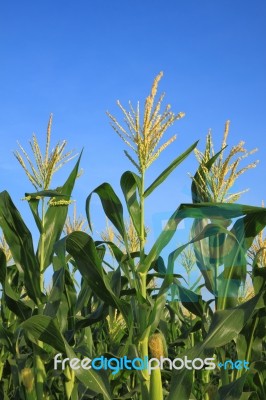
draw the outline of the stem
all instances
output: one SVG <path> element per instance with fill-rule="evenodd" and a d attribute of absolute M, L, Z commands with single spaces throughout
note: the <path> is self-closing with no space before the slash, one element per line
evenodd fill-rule
<path fill-rule="evenodd" d="M 144 192 L 144 173 L 143 171 L 141 177 L 140 200 L 140 234 L 139 238 L 140 244 L 140 266 L 144 259 L 145 232 L 144 209 L 145 205 Z M 150 376 L 147 370 L 144 370 L 143 373 L 144 381 L 141 382 L 141 396 L 142 400 L 150 400 Z M 142 339 L 139 345 L 141 357 L 144 359 L 144 357 L 148 357 L 148 334 Z M 141 333 L 143 333 L 147 324 L 147 318 L 146 314 L 142 309 L 141 304 L 139 304 L 139 317 L 140 327 Z M 140 288 L 141 294 L 145 300 L 147 296 L 146 289 L 146 273 L 139 273 Z"/>
<path fill-rule="evenodd" d="M 40 288 L 42 292 L 44 289 L 44 275 L 43 277 L 44 270 L 43 272 L 44 266 L 44 262 L 45 246 L 44 227 L 45 208 L 44 198 L 42 198 L 41 217 L 41 226 L 42 228 L 40 240 L 40 261 L 39 259 L 40 265 Z"/>
<path fill-rule="evenodd" d="M 39 350 L 37 346 L 34 346 L 35 360 L 34 358 L 35 368 L 36 392 L 37 400 L 43 400 L 44 395 L 43 390 L 46 374 L 44 364 L 40 355 L 38 354 Z M 40 288 L 42 292 L 44 289 L 44 275 L 43 277 L 45 250 L 44 224 L 45 210 L 45 206 L 44 199 L 42 199 L 42 205 L 41 210 L 42 214 L 41 217 L 42 225 L 42 229 L 40 239 L 40 257 L 39 261 L 40 269 Z M 38 309 L 38 315 L 42 314 L 42 305 L 40 305 Z M 38 340 L 37 344 L 41 349 L 43 346 L 43 342 Z"/>
<path fill-rule="evenodd" d="M 145 229 L 144 212 L 145 208 L 144 189 L 144 171 L 141 176 L 141 180 L 140 201 L 140 235 L 139 239 L 140 241 L 140 265 L 142 264 L 144 257 L 145 234 Z M 141 294 L 145 300 L 147 296 L 146 289 L 146 273 L 140 273 L 140 278 Z"/>
<path fill-rule="evenodd" d="M 209 382 L 210 372 L 209 370 L 202 370 L 202 381 L 204 385 L 204 387 L 203 400 L 209 400 L 209 395 L 207 391 L 208 386 Z"/>
<path fill-rule="evenodd" d="M 163 400 L 163 391 L 162 386 L 161 371 L 159 367 L 157 367 L 157 368 L 151 371 L 151 382 L 150 396 L 150 400 Z M 152 362 L 152 366 L 154 366 L 154 362 Z"/>
<path fill-rule="evenodd" d="M 219 302 L 219 300 L 218 296 L 219 296 L 217 284 L 218 273 L 219 261 L 219 238 L 217 234 L 214 239 L 214 244 L 215 248 L 214 250 L 215 254 L 215 258 L 214 275 L 214 284 L 215 302 L 215 309 L 217 310 Z"/>
<path fill-rule="evenodd" d="M 44 396 L 43 395 L 43 388 L 46 375 L 45 368 L 41 357 L 38 353 L 38 347 L 34 345 L 34 351 L 35 355 L 34 359 L 34 363 L 36 374 L 36 381 L 35 385 L 36 389 L 36 399 L 39 400 L 43 400 Z M 43 347 L 42 342 L 38 341 L 38 346 Z"/>
<path fill-rule="evenodd" d="M 150 395 L 149 397 L 150 391 L 150 376 L 147 369 L 142 371 L 143 373 L 144 381 L 141 381 L 141 399 L 144 400 L 150 400 Z M 144 359 L 145 356 L 148 356 L 148 337 L 145 337 L 140 343 L 140 349 L 141 357 Z"/>
<path fill-rule="evenodd" d="M 141 176 L 141 184 L 140 203 L 140 261 L 144 260 L 143 259 L 144 253 L 145 235 L 145 230 L 144 211 L 144 201 L 145 203 L 144 196 L 144 171 Z"/>

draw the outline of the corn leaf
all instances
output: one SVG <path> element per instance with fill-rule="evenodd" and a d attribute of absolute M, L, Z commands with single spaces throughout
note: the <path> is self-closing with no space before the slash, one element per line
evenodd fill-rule
<path fill-rule="evenodd" d="M 20 272 L 24 273 L 25 286 L 29 297 L 37 303 L 41 300 L 40 280 L 39 263 L 34 253 L 33 243 L 31 234 L 14 204 L 11 199 L 8 193 L 5 191 L 0 193 L 0 225 L 3 231 L 7 243 L 9 247 L 16 265 Z"/>
<path fill-rule="evenodd" d="M 128 210 L 135 228 L 138 235 L 140 235 L 141 227 L 140 214 L 141 216 L 140 209 L 140 205 L 138 200 L 137 189 L 140 194 L 140 178 L 134 173 L 130 171 L 127 171 L 122 175 L 120 184 L 125 198 Z"/>
<path fill-rule="evenodd" d="M 54 206 L 50 205 L 48 208 L 44 218 L 44 224 L 42 236 L 39 241 L 37 253 L 40 260 L 42 250 L 41 247 L 41 240 L 43 240 L 45 244 L 45 250 L 43 266 L 44 271 L 51 263 L 54 251 L 54 245 L 56 241 L 58 241 L 62 233 L 67 215 L 68 209 L 68 205 L 62 205 Z M 63 194 L 62 200 L 69 200 L 77 177 L 81 154 L 77 162 L 65 183 L 62 187 L 58 189 L 58 195 Z"/>
<path fill-rule="evenodd" d="M 234 381 L 227 385 L 223 385 L 218 391 L 218 396 L 217 394 L 216 400 L 239 400 L 243 391 L 243 388 L 248 374 L 244 373 L 240 378 Z"/>
<path fill-rule="evenodd" d="M 259 294 L 250 300 L 234 308 L 225 310 L 218 311 L 213 314 L 212 321 L 206 337 L 203 342 L 198 344 L 193 348 L 189 350 L 184 354 L 179 355 L 179 357 L 186 356 L 190 359 L 201 357 L 206 350 L 212 350 L 222 346 L 234 339 L 241 331 L 251 317 L 254 311 L 259 307 L 261 294 Z M 189 395 L 191 391 L 192 384 L 191 382 L 190 389 L 184 387 L 191 381 L 186 376 L 187 373 L 191 377 L 191 371 L 187 370 L 183 370 L 180 372 L 174 372 L 172 378 L 170 392 L 167 400 L 175 400 L 178 396 L 179 393 L 186 391 L 186 397 L 183 397 L 182 400 L 189 400 Z"/>
<path fill-rule="evenodd" d="M 89 225 L 92 230 L 90 214 L 90 204 L 91 198 L 94 193 L 98 195 L 102 204 L 105 214 L 107 217 L 114 225 L 123 238 L 125 237 L 125 229 L 123 217 L 123 208 L 121 203 L 110 184 L 106 183 L 103 183 L 91 192 L 91 194 L 87 197 L 86 204 L 86 212 Z"/>
<path fill-rule="evenodd" d="M 239 204 L 209 203 L 198 203 L 196 204 L 181 204 L 179 208 L 175 211 L 168 221 L 164 229 L 156 240 L 149 253 L 142 264 L 139 269 L 140 272 L 147 272 L 153 262 L 157 259 L 161 252 L 170 241 L 174 235 L 178 224 L 185 218 L 203 218 L 222 220 L 222 218 L 227 219 L 236 218 L 246 214 L 251 216 L 251 218 L 262 221 L 259 226 L 266 225 L 266 210 L 261 207 L 248 206 Z"/>
<path fill-rule="evenodd" d="M 56 350 L 70 358 L 76 358 L 78 357 L 63 337 L 59 330 L 56 320 L 48 316 L 41 315 L 43 316 L 33 316 L 23 323 L 21 324 L 21 328 L 25 330 L 28 336 L 32 340 L 40 340 L 50 345 Z M 91 369 L 87 370 L 81 368 L 74 371 L 76 376 L 86 387 L 97 393 L 103 394 L 105 400 L 111 400 L 111 395 L 109 385 L 105 374 L 101 374 Z"/>
<path fill-rule="evenodd" d="M 122 300 L 113 292 L 109 278 L 103 269 L 101 260 L 98 254 L 97 249 L 91 237 L 87 234 L 79 231 L 72 233 L 57 243 L 56 248 L 57 255 L 63 260 L 65 255 L 65 249 L 74 259 L 78 269 L 85 280 L 98 297 L 108 304 L 120 310 L 126 319 L 128 319 L 130 314 L 130 305 Z"/>
<path fill-rule="evenodd" d="M 191 146 L 183 153 L 179 156 L 161 173 L 149 187 L 145 190 L 144 195 L 145 198 L 149 196 L 160 184 L 164 182 L 165 179 L 169 176 L 171 172 L 175 170 L 175 168 L 185 160 L 190 153 L 194 150 L 198 143 L 198 141 Z"/>

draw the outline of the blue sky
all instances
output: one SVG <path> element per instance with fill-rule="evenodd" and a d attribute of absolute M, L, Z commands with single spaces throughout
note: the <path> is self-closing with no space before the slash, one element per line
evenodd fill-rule
<path fill-rule="evenodd" d="M 248 172 L 238 183 L 237 189 L 249 187 L 251 191 L 242 197 L 242 202 L 259 205 L 266 196 L 264 181 L 266 162 L 266 133 L 265 120 L 266 98 L 266 4 L 264 0 L 234 0 L 142 1 L 106 1 L 79 0 L 75 2 L 57 0 L 41 2 L 19 1 L 2 2 L 0 17 L 0 107 L 1 111 L 0 126 L 0 167 L 1 171 L 0 190 L 8 190 L 26 219 L 30 218 L 26 203 L 19 202 L 25 191 L 32 191 L 31 187 L 12 154 L 18 140 L 26 146 L 34 131 L 40 139 L 44 137 L 49 114 L 54 113 L 53 142 L 64 139 L 68 140 L 69 148 L 85 149 L 82 164 L 84 175 L 77 183 L 74 197 L 78 200 L 78 211 L 83 212 L 86 197 L 96 186 L 104 181 L 112 183 L 119 193 L 119 180 L 122 172 L 132 168 L 123 154 L 124 145 L 109 125 L 106 110 L 121 118 L 116 102 L 119 98 L 124 105 L 130 99 L 134 102 L 145 99 L 155 76 L 162 70 L 164 74 L 160 87 L 175 112 L 184 111 L 187 115 L 171 129 L 170 134 L 177 134 L 177 139 L 151 168 L 148 175 L 148 182 L 152 180 L 179 154 L 199 138 L 202 150 L 208 129 L 212 128 L 215 143 L 218 149 L 221 141 L 225 121 L 230 118 L 231 126 L 229 144 L 233 145 L 244 139 L 248 150 L 259 146 L 259 153 L 249 160 L 261 159 L 257 169 Z M 196 164 L 192 154 L 158 191 L 147 204 L 147 223 L 156 229 L 157 220 L 173 212 L 180 202 L 190 202 L 190 180 L 186 172 L 195 173 Z"/>

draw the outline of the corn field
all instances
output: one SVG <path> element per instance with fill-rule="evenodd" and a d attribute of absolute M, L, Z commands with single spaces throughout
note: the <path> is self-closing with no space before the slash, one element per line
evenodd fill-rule
<path fill-rule="evenodd" d="M 118 101 L 118 107 L 123 119 L 107 113 L 111 126 L 126 146 L 125 154 L 132 168 L 121 175 L 120 182 L 123 198 L 119 198 L 110 184 L 105 182 L 88 193 L 85 206 L 86 217 L 69 214 L 75 182 L 79 175 L 83 157 L 66 150 L 66 140 L 50 149 L 52 116 L 49 120 L 46 136 L 46 146 L 43 152 L 35 135 L 30 143 L 30 152 L 19 143 L 14 156 L 34 188 L 23 194 L 33 216 L 39 236 L 35 238 L 6 190 L 0 193 L 0 284 L 1 292 L 0 361 L 0 399 L 33 400 L 128 399 L 139 400 L 266 400 L 266 242 L 263 232 L 266 222 L 266 208 L 238 203 L 243 191 L 234 192 L 235 181 L 248 170 L 256 167 L 257 162 L 245 163 L 256 150 L 246 151 L 243 141 L 228 149 L 229 120 L 225 125 L 223 141 L 215 150 L 211 131 L 207 136 L 205 148 L 202 152 L 196 142 L 177 157 L 147 187 L 145 179 L 147 170 L 175 140 L 175 136 L 163 140 L 168 128 L 184 117 L 184 113 L 175 114 L 167 104 L 163 109 L 164 94 L 157 96 L 158 85 L 162 77 L 161 72 L 155 79 L 143 107 L 129 103 L 129 111 Z M 147 247 L 149 231 L 145 218 L 146 199 L 153 196 L 156 203 L 156 189 L 163 184 L 167 192 L 167 178 L 185 159 L 196 156 L 198 168 L 191 177 L 191 203 L 179 204 L 154 242 Z M 91 210 L 91 196 L 99 199 L 108 224 L 99 241 L 95 235 Z M 192 223 L 189 236 L 166 257 L 161 254 L 172 241 L 179 224 L 186 219 Z M 69 161 L 75 164 L 70 174 L 60 187 L 52 189 L 53 175 Z M 48 268 L 52 269 L 52 282 L 47 285 L 44 277 Z M 199 278 L 193 283 L 191 270 L 197 270 Z"/>

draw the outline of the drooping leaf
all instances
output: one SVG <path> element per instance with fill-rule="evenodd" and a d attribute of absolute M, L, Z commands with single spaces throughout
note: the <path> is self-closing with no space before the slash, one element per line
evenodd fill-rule
<path fill-rule="evenodd" d="M 40 278 L 39 263 L 35 255 L 33 245 L 32 236 L 30 232 L 17 209 L 11 199 L 8 193 L 5 191 L 0 193 L 0 225 L 3 231 L 7 243 L 10 249 L 13 258 L 19 271 L 24 273 L 24 280 L 28 296 L 37 303 L 41 300 Z"/>
<path fill-rule="evenodd" d="M 65 344 L 64 339 L 58 328 L 58 324 L 56 319 L 45 315 L 35 315 L 25 321 L 21 324 L 21 328 L 25 330 L 29 338 L 43 341 L 51 346 L 56 350 L 60 352 L 65 353 Z"/>
<path fill-rule="evenodd" d="M 32 314 L 32 309 L 21 300 L 19 295 L 13 290 L 9 283 L 7 278 L 6 278 L 4 286 L 5 302 L 8 308 L 23 321 L 30 317 Z"/>
<path fill-rule="evenodd" d="M 122 175 L 120 184 L 125 198 L 128 210 L 135 228 L 139 236 L 141 229 L 140 210 L 140 204 L 139 204 L 137 192 L 141 193 L 140 192 L 141 188 L 140 178 L 134 173 L 130 171 L 127 171 Z"/>
<path fill-rule="evenodd" d="M 25 330 L 29 338 L 36 340 L 40 340 L 48 344 L 61 353 L 71 359 L 77 357 L 73 349 L 68 344 L 60 332 L 56 320 L 48 316 L 43 315 L 39 316 L 33 316 L 23 323 L 21 324 L 21 328 Z M 112 397 L 106 375 L 92 369 L 85 370 L 81 368 L 76 370 L 75 371 L 75 375 L 83 384 L 94 392 L 103 394 L 105 400 L 111 400 Z"/>
<path fill-rule="evenodd" d="M 83 318 L 78 318 L 76 322 L 76 329 L 82 329 L 86 327 L 90 326 L 102 320 L 107 317 L 108 313 L 108 307 L 107 305 L 102 303 L 96 310 L 87 316 Z"/>
<path fill-rule="evenodd" d="M 91 198 L 94 193 L 98 195 L 101 201 L 105 214 L 109 220 L 113 223 L 115 227 L 123 238 L 125 237 L 125 229 L 123 217 L 123 208 L 121 203 L 118 197 L 109 183 L 103 183 L 91 192 L 91 194 L 87 197 L 86 204 L 86 212 L 89 225 L 92 230 L 90 214 L 90 204 Z"/>
<path fill-rule="evenodd" d="M 126 319 L 130 316 L 130 306 L 118 297 L 113 291 L 111 287 L 111 283 L 108 276 L 104 270 L 95 245 L 91 237 L 87 234 L 79 231 L 72 233 L 57 243 L 56 248 L 57 255 L 63 260 L 65 256 L 65 250 L 73 257 L 82 276 L 97 296 L 109 305 L 119 309 L 123 314 Z"/>
<path fill-rule="evenodd" d="M 175 211 L 168 221 L 164 229 L 155 242 L 143 263 L 138 270 L 141 272 L 148 272 L 152 262 L 157 259 L 163 249 L 170 241 L 174 235 L 178 225 L 184 218 L 199 218 L 220 219 L 222 218 L 227 219 L 236 218 L 246 214 L 252 216 L 252 218 L 260 219 L 260 225 L 266 225 L 266 210 L 261 207 L 248 206 L 239 204 L 217 203 L 199 203 L 195 204 L 181 204 L 179 208 Z"/>

